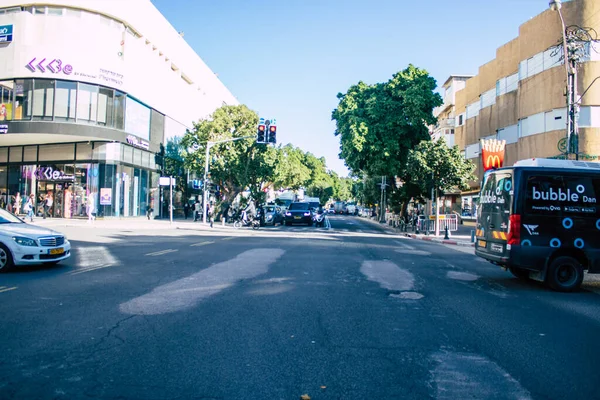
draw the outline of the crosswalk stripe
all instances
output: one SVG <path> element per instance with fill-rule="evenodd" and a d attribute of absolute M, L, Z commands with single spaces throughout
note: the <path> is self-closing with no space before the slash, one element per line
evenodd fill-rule
<path fill-rule="evenodd" d="M 213 241 L 203 241 L 205 242 L 194 243 L 196 244 L 191 244 L 190 247 L 195 247 L 211 244 L 216 243 Z"/>
<path fill-rule="evenodd" d="M 17 289 L 17 287 L 7 287 L 0 289 L 0 293 L 6 292 Z"/>
<path fill-rule="evenodd" d="M 174 252 L 175 252 L 179 251 L 175 249 L 169 249 L 165 250 L 159 251 L 156 252 L 144 254 L 147 256 L 157 256 L 166 254 Z"/>
<path fill-rule="evenodd" d="M 235 239 L 236 237 L 234 236 L 232 237 L 227 237 L 222 239 L 223 241 Z"/>

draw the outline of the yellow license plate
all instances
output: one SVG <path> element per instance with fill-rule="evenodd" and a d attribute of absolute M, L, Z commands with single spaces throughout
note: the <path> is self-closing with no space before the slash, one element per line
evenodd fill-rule
<path fill-rule="evenodd" d="M 296 216 L 293 218 L 297 219 L 301 219 L 301 217 L 300 216 Z"/>
<path fill-rule="evenodd" d="M 64 253 L 64 249 L 62 248 L 57 248 L 53 249 L 50 249 L 49 252 L 50 255 L 55 255 Z"/>
<path fill-rule="evenodd" d="M 482 240 L 479 240 L 478 243 L 478 247 L 482 247 L 485 248 L 486 246 L 486 241 Z"/>

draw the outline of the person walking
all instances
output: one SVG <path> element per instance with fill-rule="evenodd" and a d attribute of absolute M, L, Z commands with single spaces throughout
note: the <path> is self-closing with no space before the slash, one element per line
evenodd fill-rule
<path fill-rule="evenodd" d="M 95 203 L 95 193 L 93 192 L 89 194 L 88 201 L 88 223 L 92 223 L 95 219 L 96 208 Z"/>
<path fill-rule="evenodd" d="M 189 202 L 186 201 L 184 205 L 184 216 L 186 220 L 188 219 L 189 211 L 190 211 L 190 207 Z"/>
<path fill-rule="evenodd" d="M 150 205 L 149 203 L 146 207 L 146 215 L 148 220 L 152 219 L 151 218 L 151 215 L 153 211 L 153 209 Z"/>
<path fill-rule="evenodd" d="M 35 210 L 34 199 L 34 194 L 30 194 L 28 198 L 24 207 L 24 211 L 27 213 L 27 218 L 29 218 L 31 223 L 32 221 L 33 223 L 34 208 Z"/>
<path fill-rule="evenodd" d="M 52 197 L 50 193 L 47 193 L 44 200 L 43 207 L 43 219 L 46 219 L 49 215 L 50 217 L 49 210 L 51 209 L 53 202 L 53 201 Z"/>
<path fill-rule="evenodd" d="M 199 200 L 197 199 L 195 204 L 194 205 L 194 222 L 196 222 L 199 218 L 202 211 L 202 208 Z"/>
<path fill-rule="evenodd" d="M 210 227 L 213 228 L 214 220 L 214 216 L 215 208 L 213 202 L 210 202 L 210 204 L 208 210 L 208 217 L 210 221 Z"/>
<path fill-rule="evenodd" d="M 15 201 L 14 210 L 15 215 L 18 215 L 22 213 L 22 199 L 20 193 L 21 192 L 17 192 L 15 197 Z"/>

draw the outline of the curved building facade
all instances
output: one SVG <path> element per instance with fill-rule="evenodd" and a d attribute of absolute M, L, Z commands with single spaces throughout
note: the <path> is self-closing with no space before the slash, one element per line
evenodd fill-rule
<path fill-rule="evenodd" d="M 84 2 L 73 0 L 36 2 L 24 4 L 7 0 L 0 1 L 0 204 L 12 203 L 17 195 L 22 198 L 33 194 L 40 205 L 44 197 L 53 199 L 49 212 L 52 216 L 70 218 L 86 215 L 86 208 L 93 196 L 99 217 L 126 217 L 144 215 L 147 206 L 158 211 L 158 176 L 154 155 L 169 138 L 181 136 L 198 120 L 208 116 L 219 106 L 239 104 L 236 99 L 149 0 L 128 0 L 120 1 L 88 0 Z"/>

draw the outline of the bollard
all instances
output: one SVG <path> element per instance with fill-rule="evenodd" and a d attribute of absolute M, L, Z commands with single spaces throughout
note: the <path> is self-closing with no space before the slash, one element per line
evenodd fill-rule
<path fill-rule="evenodd" d="M 471 230 L 471 243 L 474 243 L 475 241 L 475 230 Z"/>
<path fill-rule="evenodd" d="M 447 225 L 446 227 L 445 225 L 445 231 L 444 240 L 449 240 L 448 229 Z"/>

